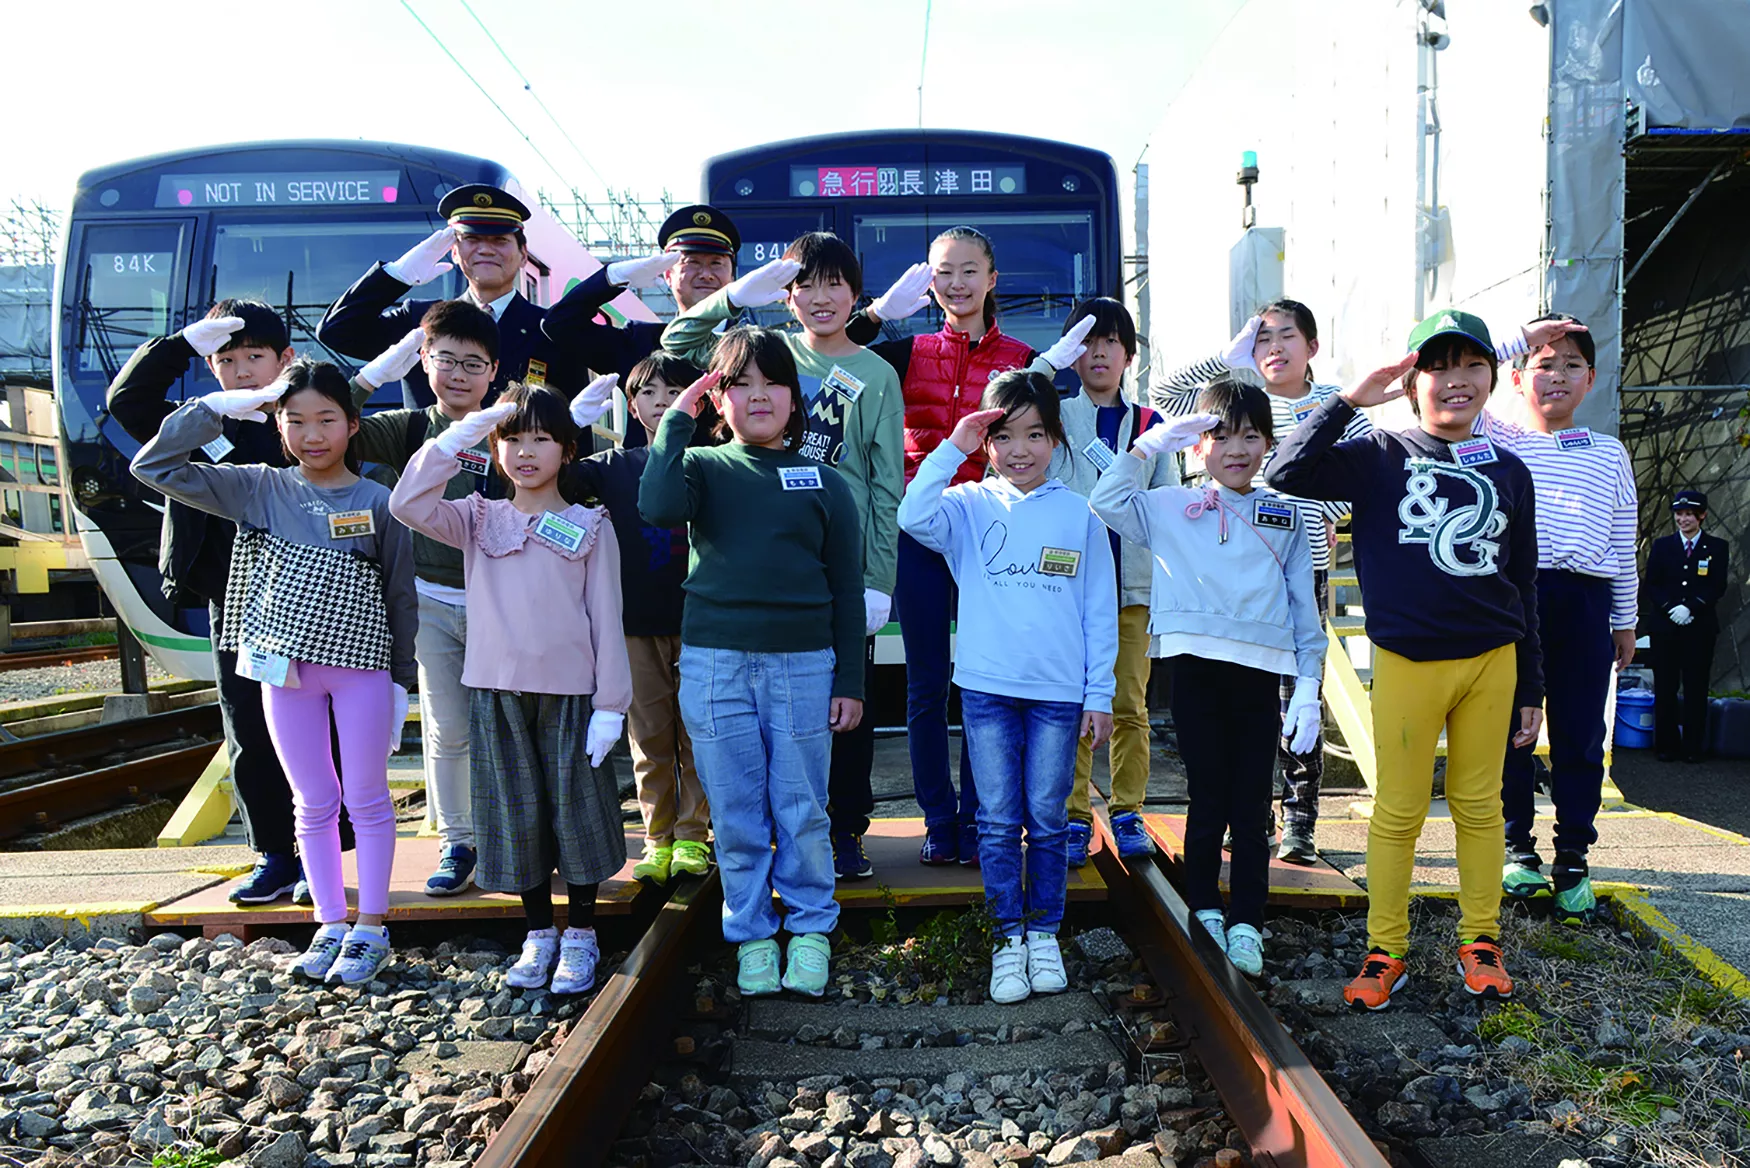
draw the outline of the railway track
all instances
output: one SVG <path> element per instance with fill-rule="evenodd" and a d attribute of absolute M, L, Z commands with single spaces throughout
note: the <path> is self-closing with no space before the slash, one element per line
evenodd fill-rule
<path fill-rule="evenodd" d="M 1387 1161 L 1251 987 L 1195 924 L 1186 904 L 1154 861 L 1126 867 L 1119 859 L 1102 815 L 1105 846 L 1094 856 L 1124 930 L 1164 996 L 1183 1049 L 1200 1062 L 1234 1124 L 1248 1138 L 1256 1164 L 1278 1168 L 1385 1168 Z M 718 936 L 721 890 L 715 869 L 705 880 L 679 886 L 620 969 L 609 978 L 581 1021 L 478 1159 L 475 1168 L 546 1168 L 603 1162 L 635 1099 L 666 1051 L 689 986 L 686 972 L 698 949 Z"/>
<path fill-rule="evenodd" d="M 222 731 L 218 705 L 207 704 L 145 717 L 32 737 L 0 745 L 0 840 L 51 829 L 75 818 L 135 802 L 164 791 L 189 785 L 211 758 Z"/>
<path fill-rule="evenodd" d="M 117 645 L 101 645 L 59 649 L 22 652 L 9 652 L 0 654 L 0 672 L 52 667 L 94 661 L 114 659 L 120 654 Z"/>

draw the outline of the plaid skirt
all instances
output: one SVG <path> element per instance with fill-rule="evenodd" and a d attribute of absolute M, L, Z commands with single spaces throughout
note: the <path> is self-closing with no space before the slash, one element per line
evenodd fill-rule
<path fill-rule="evenodd" d="M 487 890 L 518 893 L 548 882 L 556 870 L 568 884 L 596 884 L 617 872 L 626 861 L 624 826 L 611 757 L 599 768 L 591 768 L 585 747 L 592 704 L 589 697 L 472 689 L 470 693 L 470 782 L 478 858 L 476 884 Z"/>

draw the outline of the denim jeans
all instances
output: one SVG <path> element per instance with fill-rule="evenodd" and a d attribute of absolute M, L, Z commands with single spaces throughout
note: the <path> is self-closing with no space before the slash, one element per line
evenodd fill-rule
<path fill-rule="evenodd" d="M 771 897 L 775 889 L 787 909 L 784 925 L 792 934 L 831 933 L 836 926 L 835 876 L 826 808 L 832 734 L 828 724 L 836 655 L 829 649 L 790 653 L 759 653 L 682 645 L 679 661 L 681 713 L 693 746 L 694 761 L 710 805 L 724 899 L 723 938 L 732 944 L 773 937 L 781 925 Z"/>
<path fill-rule="evenodd" d="M 962 689 L 963 722 L 978 786 L 979 861 L 991 910 L 1004 936 L 1021 936 L 1023 931 L 1057 933 L 1064 913 L 1067 879 L 1067 802 L 1073 783 L 1077 742 L 1083 710 L 1079 703 L 1031 700 Z M 1023 890 L 1022 829 L 1026 829 L 1025 878 Z"/>
<path fill-rule="evenodd" d="M 948 704 L 951 673 L 950 626 L 956 607 L 956 588 L 945 558 L 901 531 L 898 546 L 897 575 L 894 599 L 905 651 L 907 682 L 907 736 L 916 797 L 928 827 L 957 823 L 969 826 L 977 817 L 979 798 L 974 781 L 970 750 L 963 730 L 958 797 L 949 769 Z"/>
<path fill-rule="evenodd" d="M 415 644 L 420 694 L 422 751 L 427 797 L 435 827 L 444 847 L 474 846 L 469 750 L 470 692 L 462 683 L 466 638 L 466 609 L 421 593 L 417 596 L 419 621 Z"/>

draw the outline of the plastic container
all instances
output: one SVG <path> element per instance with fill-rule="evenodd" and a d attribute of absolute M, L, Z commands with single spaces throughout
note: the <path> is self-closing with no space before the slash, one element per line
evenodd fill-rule
<path fill-rule="evenodd" d="M 1709 703 L 1708 732 L 1708 747 L 1713 757 L 1738 759 L 1750 757 L 1750 700 L 1742 698 L 1712 698 Z"/>
<path fill-rule="evenodd" d="M 1651 690 L 1630 689 L 1618 692 L 1617 699 L 1614 745 L 1621 748 L 1646 749 L 1654 745 L 1654 696 Z"/>

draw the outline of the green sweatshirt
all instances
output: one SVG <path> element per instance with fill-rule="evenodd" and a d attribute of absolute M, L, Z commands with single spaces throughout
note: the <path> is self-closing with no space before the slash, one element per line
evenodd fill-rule
<path fill-rule="evenodd" d="M 690 548 L 681 634 L 683 644 L 761 653 L 787 653 L 833 648 L 836 654 L 833 697 L 863 698 L 865 611 L 859 562 L 860 532 L 853 496 L 842 474 L 794 453 L 732 442 L 721 446 L 688 448 L 696 421 L 683 411 L 670 409 L 663 416 L 639 486 L 639 510 L 646 523 L 665 528 L 688 524 Z"/>
<path fill-rule="evenodd" d="M 382 411 L 361 419 L 359 431 L 348 445 L 361 461 L 384 464 L 400 472 L 423 443 L 437 437 L 452 424 L 436 404 L 421 410 L 402 409 Z M 415 576 L 430 583 L 457 588 L 465 587 L 462 552 L 416 531 L 412 534 Z M 446 482 L 444 499 L 460 499 L 485 488 L 485 475 L 457 474 Z M 355 404 L 362 406 L 374 391 L 355 377 L 352 383 Z M 474 448 L 481 455 L 490 459 L 490 438 Z M 409 432 L 420 415 L 424 416 L 423 434 Z"/>
<path fill-rule="evenodd" d="M 803 455 L 837 468 L 852 491 L 861 527 L 864 586 L 891 596 L 895 584 L 898 534 L 897 512 L 904 487 L 904 404 L 899 378 L 887 361 L 865 347 L 838 357 L 823 356 L 809 349 L 798 332 L 783 334 L 797 364 L 807 427 Z M 708 367 L 718 339 L 716 324 L 735 315 L 724 289 L 672 320 L 662 336 L 663 349 L 703 368 Z M 848 377 L 832 378 L 835 367 Z M 837 388 L 849 384 L 851 396 Z"/>

